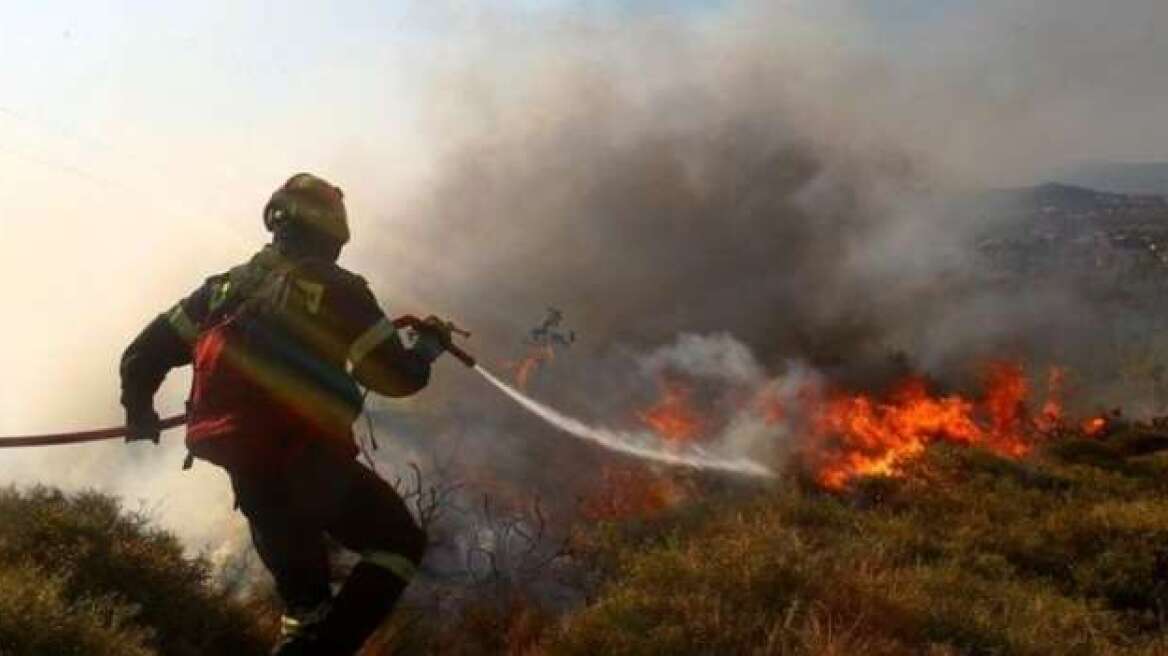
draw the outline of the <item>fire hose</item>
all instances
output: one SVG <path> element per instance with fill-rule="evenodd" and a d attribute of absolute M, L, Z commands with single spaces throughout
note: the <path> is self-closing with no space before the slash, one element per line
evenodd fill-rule
<path fill-rule="evenodd" d="M 128 430 L 126 426 L 120 426 L 101 429 L 49 434 L 18 436 L 0 438 L 0 448 L 45 446 L 73 444 L 115 439 L 124 437 Z M 440 322 L 445 331 L 442 337 L 443 346 L 446 352 L 453 356 L 466 366 L 472 368 L 477 365 L 474 358 L 452 342 L 448 335 L 455 334 L 468 338 L 471 334 L 449 322 Z M 433 328 L 433 324 L 411 315 L 404 315 L 392 320 L 395 329 L 407 329 L 415 331 L 422 331 Z M 186 424 L 187 414 L 181 414 L 162 419 L 159 425 L 160 430 L 172 429 Z"/>
<path fill-rule="evenodd" d="M 114 439 L 123 437 L 128 429 L 124 426 L 101 429 L 75 432 L 0 438 L 0 448 L 62 445 Z M 165 430 L 186 424 L 186 414 L 166 418 L 160 422 L 160 429 Z"/>

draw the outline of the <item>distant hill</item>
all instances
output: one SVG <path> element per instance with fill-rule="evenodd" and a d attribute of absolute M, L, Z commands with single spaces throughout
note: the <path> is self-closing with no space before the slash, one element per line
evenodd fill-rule
<path fill-rule="evenodd" d="M 1060 182 L 1113 193 L 1134 194 L 1168 195 L 1168 162 L 1132 163 L 1092 162 L 1071 167 L 1052 176 Z"/>
<path fill-rule="evenodd" d="M 1016 188 L 991 190 L 979 193 L 964 200 L 983 210 L 1012 213 L 1021 212 L 1026 214 L 1043 215 L 1064 218 L 1095 218 L 1113 221 L 1128 219 L 1145 220 L 1149 215 L 1159 219 L 1168 218 L 1168 195 L 1129 194 L 1098 190 L 1093 188 L 1054 182 L 1048 182 L 1036 186 Z"/>
<path fill-rule="evenodd" d="M 1038 207 L 1051 207 L 1063 210 L 1079 210 L 1125 206 L 1131 201 L 1128 195 L 1103 191 L 1081 186 L 1056 183 L 1046 183 L 1037 186 L 1017 191 L 1017 198 L 1023 202 Z"/>

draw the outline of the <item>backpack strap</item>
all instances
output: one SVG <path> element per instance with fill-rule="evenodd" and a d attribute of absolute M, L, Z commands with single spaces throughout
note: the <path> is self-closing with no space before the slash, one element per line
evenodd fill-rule
<path fill-rule="evenodd" d="M 213 290 L 206 325 L 199 327 L 204 329 L 266 305 L 276 306 L 285 301 L 294 273 L 308 262 L 267 256 L 265 251 L 248 263 L 232 268 L 221 283 Z"/>

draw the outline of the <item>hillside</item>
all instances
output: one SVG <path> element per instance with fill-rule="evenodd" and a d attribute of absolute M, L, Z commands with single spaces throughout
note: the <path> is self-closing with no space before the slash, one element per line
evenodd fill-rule
<path fill-rule="evenodd" d="M 552 654 L 905 654 L 1150 654 L 1168 651 L 1163 610 L 1168 602 L 1168 458 L 1140 454 L 1163 446 L 1163 438 L 1131 430 L 1103 441 L 1073 441 L 1052 445 L 1035 461 L 1011 462 L 973 449 L 937 448 L 898 478 L 869 479 L 848 495 L 826 495 L 791 481 L 765 496 L 733 503 L 711 502 L 663 522 L 611 528 L 591 545 L 612 575 L 591 604 L 572 615 L 544 643 Z"/>
<path fill-rule="evenodd" d="M 905 654 L 1156 654 L 1168 651 L 1163 608 L 1168 607 L 1168 496 L 1168 437 L 1159 426 L 1125 426 L 1119 421 L 1105 438 L 1054 440 L 1028 460 L 1012 461 L 973 448 L 935 447 L 895 476 L 864 479 L 846 493 L 825 493 L 793 473 L 771 489 L 715 489 L 700 500 L 654 516 L 580 525 L 571 550 L 576 563 L 589 576 L 577 603 L 564 612 L 517 588 L 443 615 L 416 606 L 404 607 L 368 654 Z M 183 558 L 178 542 L 105 496 L 37 490 L 0 492 L 0 651 L 7 656 L 62 654 L 260 654 L 271 629 L 270 614 L 244 606 L 210 584 L 206 562 Z"/>
<path fill-rule="evenodd" d="M 1105 303 L 1116 301 L 1126 307 L 1138 307 L 1146 317 L 1160 314 L 1159 296 L 1168 288 L 1168 197 L 1119 194 L 1060 184 L 1050 183 L 1033 187 L 984 193 L 969 203 L 967 210 L 995 218 L 980 235 L 976 247 L 996 274 L 1010 284 L 1030 284 L 1043 281 L 1074 288 Z"/>

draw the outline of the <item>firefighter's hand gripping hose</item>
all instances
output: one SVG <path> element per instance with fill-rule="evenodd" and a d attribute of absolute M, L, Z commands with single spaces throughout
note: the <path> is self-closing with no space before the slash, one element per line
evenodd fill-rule
<path fill-rule="evenodd" d="M 435 334 L 444 350 L 468 367 L 476 367 L 476 360 L 452 342 L 452 335 L 458 335 L 464 337 L 470 337 L 470 333 L 458 327 L 451 322 L 445 321 L 432 316 L 424 320 L 418 318 L 412 315 L 403 315 L 393 320 L 393 326 L 399 330 L 405 328 L 421 333 Z"/>

